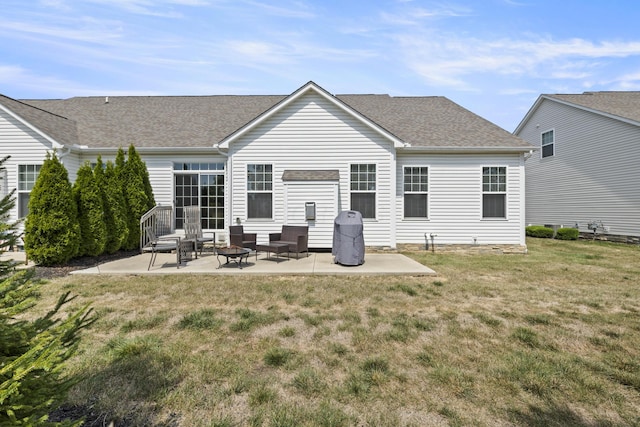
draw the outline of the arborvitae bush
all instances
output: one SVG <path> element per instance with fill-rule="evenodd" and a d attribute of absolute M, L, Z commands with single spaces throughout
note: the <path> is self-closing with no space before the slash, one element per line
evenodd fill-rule
<path fill-rule="evenodd" d="M 94 175 L 98 184 L 102 191 L 104 207 L 105 221 L 107 232 L 105 250 L 108 253 L 114 253 L 120 249 L 127 238 L 128 234 L 124 197 L 123 193 L 116 176 L 113 162 L 108 161 L 104 169 L 101 157 L 98 157 L 96 166 L 94 170 Z"/>
<path fill-rule="evenodd" d="M 129 234 L 125 245 L 125 249 L 134 249 L 139 245 L 140 237 L 140 225 L 139 221 L 143 214 L 153 207 L 155 203 L 153 197 L 146 167 L 132 145 L 129 148 L 127 160 L 121 170 L 120 175 L 124 193 L 127 201 L 128 209 L 128 226 Z M 116 158 L 116 169 L 118 169 L 118 158 Z"/>
<path fill-rule="evenodd" d="M 556 233 L 556 239 L 563 240 L 577 240 L 579 236 L 579 230 L 575 228 L 559 228 Z"/>
<path fill-rule="evenodd" d="M 33 316 L 28 311 L 35 303 L 38 293 L 38 283 L 31 280 L 33 270 L 15 271 L 11 261 L 1 261 L 0 266 L 0 426 L 78 426 L 80 422 L 67 421 L 60 423 L 48 422 L 48 414 L 59 406 L 69 389 L 74 383 L 73 378 L 65 377 L 62 369 L 66 361 L 75 353 L 80 339 L 79 332 L 93 322 L 91 311 L 87 306 L 66 317 L 62 316 L 61 308 L 73 299 L 67 293 L 62 296 L 55 307 L 42 317 Z M 6 248 L 7 242 L 14 242 L 16 238 L 16 224 L 7 223 L 8 215 L 14 204 L 13 193 L 0 200 L 0 254 Z"/>
<path fill-rule="evenodd" d="M 107 231 L 105 221 L 105 209 L 102 191 L 95 178 L 90 164 L 87 162 L 78 170 L 76 180 L 73 188 L 73 192 L 78 208 L 78 219 L 80 226 L 81 241 L 78 255 L 98 256 L 104 252 L 106 244 L 106 237 Z"/>
<path fill-rule="evenodd" d="M 528 236 L 542 238 L 552 238 L 554 233 L 553 229 L 548 227 L 540 226 L 526 226 L 526 235 Z"/>
<path fill-rule="evenodd" d="M 66 262 L 78 253 L 80 242 L 80 230 L 77 209 L 66 170 L 55 154 L 47 156 L 42 166 L 38 177 L 30 194 L 29 209 L 25 224 L 25 233 L 24 240 L 26 253 L 35 262 L 44 265 L 52 265 Z"/>

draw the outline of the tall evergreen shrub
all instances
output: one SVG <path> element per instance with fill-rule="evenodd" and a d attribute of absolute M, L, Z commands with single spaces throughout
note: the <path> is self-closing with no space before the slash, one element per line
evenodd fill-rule
<path fill-rule="evenodd" d="M 27 255 L 35 262 L 44 265 L 51 265 L 64 263 L 78 254 L 80 242 L 80 230 L 77 209 L 67 171 L 54 153 L 48 154 L 42 166 L 38 177 L 30 194 L 29 213 L 26 217 L 24 242 Z"/>
<path fill-rule="evenodd" d="M 105 209 L 102 192 L 94 176 L 93 170 L 87 161 L 78 171 L 76 180 L 73 187 L 73 192 L 78 208 L 78 219 L 80 227 L 81 241 L 78 255 L 98 256 L 104 252 L 106 244 L 106 236 L 107 232 L 104 215 Z"/>
<path fill-rule="evenodd" d="M 152 208 L 155 204 L 146 166 L 137 153 L 133 145 L 130 145 L 128 152 L 128 157 L 122 169 L 121 178 L 123 185 L 123 192 L 126 198 L 128 207 L 128 226 L 129 234 L 125 245 L 125 249 L 134 249 L 139 245 L 140 237 L 140 219 L 142 215 Z"/>
<path fill-rule="evenodd" d="M 61 308 L 71 301 L 69 293 L 63 294 L 54 308 L 41 318 L 28 313 L 35 303 L 38 293 L 38 284 L 31 280 L 33 270 L 14 271 L 11 261 L 0 262 L 0 426 L 79 426 L 80 422 L 69 421 L 54 423 L 48 421 L 48 414 L 60 405 L 75 380 L 64 376 L 63 365 L 76 351 L 80 337 L 79 333 L 93 322 L 91 311 L 87 306 L 65 317 L 61 312 Z M 16 224 L 7 223 L 9 211 L 15 204 L 12 193 L 0 199 L 0 254 L 6 249 L 7 243 L 16 240 Z"/>
<path fill-rule="evenodd" d="M 118 181 L 116 179 L 114 162 L 108 161 L 105 167 L 101 157 L 99 155 L 94 172 L 96 182 L 101 190 L 104 208 L 104 215 L 107 234 L 106 237 L 105 252 L 110 254 L 119 251 L 123 243 L 127 239 L 128 233 L 124 203 L 124 197 Z"/>

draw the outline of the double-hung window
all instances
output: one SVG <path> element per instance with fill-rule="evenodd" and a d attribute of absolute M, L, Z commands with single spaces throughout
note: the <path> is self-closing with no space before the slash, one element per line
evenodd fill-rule
<path fill-rule="evenodd" d="M 555 141 L 554 130 L 550 130 L 541 134 L 541 154 L 542 158 L 554 156 L 555 152 L 555 147 L 554 149 Z"/>
<path fill-rule="evenodd" d="M 28 213 L 28 206 L 31 192 L 38 177 L 42 165 L 18 165 L 18 214 L 20 218 L 26 217 Z"/>
<path fill-rule="evenodd" d="M 273 216 L 273 173 L 271 164 L 249 164 L 247 167 L 247 195 L 248 199 L 247 208 L 247 219 L 271 219 Z"/>
<path fill-rule="evenodd" d="M 506 167 L 501 167 L 494 166 L 490 167 L 483 167 L 482 172 L 482 218 L 506 218 Z"/>
<path fill-rule="evenodd" d="M 350 200 L 351 210 L 359 211 L 363 218 L 376 218 L 376 164 L 352 164 L 350 168 Z"/>
<path fill-rule="evenodd" d="M 404 169 L 403 188 L 404 196 L 404 218 L 428 218 L 428 167 L 416 166 L 406 166 Z"/>

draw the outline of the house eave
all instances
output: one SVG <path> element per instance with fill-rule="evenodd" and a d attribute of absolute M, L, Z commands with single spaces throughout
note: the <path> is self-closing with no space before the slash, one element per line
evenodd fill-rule
<path fill-rule="evenodd" d="M 443 146 L 433 146 L 431 147 L 415 146 L 398 149 L 398 153 L 410 153 L 414 154 L 417 153 L 440 154 L 496 154 L 527 153 L 538 149 L 534 146 L 524 147 L 479 147 L 463 146 L 459 147 Z"/>
<path fill-rule="evenodd" d="M 218 150 L 216 146 L 206 147 L 139 147 L 135 146 L 137 153 L 162 154 L 170 154 L 183 153 L 196 154 L 200 153 L 209 154 L 218 154 Z M 99 154 L 105 154 L 117 153 L 119 147 L 88 147 L 84 146 L 79 148 L 80 152 L 90 154 L 94 153 Z M 126 147 L 122 148 L 126 150 Z"/>

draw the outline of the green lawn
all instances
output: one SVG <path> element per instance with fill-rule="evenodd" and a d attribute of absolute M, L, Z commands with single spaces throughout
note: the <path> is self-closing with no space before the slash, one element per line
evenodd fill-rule
<path fill-rule="evenodd" d="M 640 425 L 640 247 L 584 241 L 573 242 L 530 239 L 528 255 L 474 255 L 418 253 L 406 254 L 436 270 L 438 277 L 360 277 L 326 276 L 290 277 L 186 276 L 64 277 L 43 286 L 42 310 L 66 289 L 79 296 L 77 305 L 91 301 L 100 318 L 85 335 L 80 352 L 69 367 L 69 375 L 81 375 L 83 380 L 74 390 L 69 401 L 104 421 L 117 420 L 116 425 L 193 426 L 389 426 L 461 425 L 612 426 Z"/>

